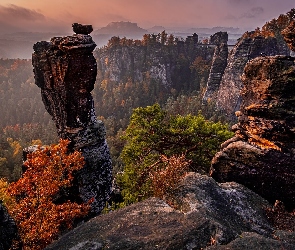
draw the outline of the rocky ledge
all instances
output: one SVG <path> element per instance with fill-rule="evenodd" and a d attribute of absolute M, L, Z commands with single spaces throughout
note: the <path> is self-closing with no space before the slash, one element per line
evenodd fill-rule
<path fill-rule="evenodd" d="M 286 56 L 273 56 L 271 57 L 260 57 L 252 60 L 246 65 L 242 79 L 244 86 L 241 93 L 242 101 L 240 109 L 236 114 L 238 117 L 238 124 L 234 125 L 235 136 L 222 145 L 222 150 L 216 154 L 212 162 L 212 171 L 211 176 L 219 182 L 235 181 L 246 186 L 273 203 L 277 200 L 283 201 L 288 209 L 295 209 L 295 203 L 295 129 L 295 65 L 294 58 Z"/>
<path fill-rule="evenodd" d="M 272 208 L 267 201 L 245 187 L 234 182 L 218 184 L 212 178 L 194 173 L 189 173 L 175 192 L 173 207 L 158 198 L 152 198 L 116 211 L 94 218 L 71 231 L 45 249 L 65 250 L 114 249 L 144 249 L 148 250 L 155 249 L 247 249 L 295 249 L 295 234 L 282 231 L 275 231 L 267 218 L 265 211 Z"/>

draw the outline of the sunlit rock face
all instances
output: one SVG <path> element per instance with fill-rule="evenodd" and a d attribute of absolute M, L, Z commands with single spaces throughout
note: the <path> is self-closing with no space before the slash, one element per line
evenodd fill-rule
<path fill-rule="evenodd" d="M 295 65 L 294 58 L 286 56 L 273 56 L 271 57 L 261 57 L 251 60 L 246 66 L 242 77 L 243 87 L 241 94 L 242 103 L 241 101 L 240 111 L 236 112 L 238 119 L 238 124 L 234 125 L 235 137 L 230 139 L 222 145 L 222 150 L 216 154 L 212 162 L 212 177 L 219 182 L 235 181 L 244 185 L 253 190 L 271 202 L 278 200 L 282 200 L 289 209 L 295 208 L 295 192 L 294 188 L 295 184 L 295 107 Z"/>
<path fill-rule="evenodd" d="M 85 202 L 94 197 L 92 208 L 93 214 L 98 214 L 103 208 L 109 197 L 111 186 L 112 169 L 109 151 L 105 138 L 105 129 L 103 123 L 96 118 L 91 92 L 94 87 L 97 71 L 97 66 L 96 61 L 92 53 L 96 45 L 89 34 L 92 30 L 92 25 L 83 25 L 75 23 L 73 27 L 76 34 L 64 37 L 53 37 L 50 42 L 37 42 L 34 46 L 34 52 L 32 56 L 35 78 L 35 83 L 41 90 L 42 99 L 46 109 L 53 119 L 56 125 L 59 137 L 65 139 L 69 139 L 71 148 L 82 152 L 86 162 L 85 167 L 77 173 L 76 183 L 79 197 Z"/>

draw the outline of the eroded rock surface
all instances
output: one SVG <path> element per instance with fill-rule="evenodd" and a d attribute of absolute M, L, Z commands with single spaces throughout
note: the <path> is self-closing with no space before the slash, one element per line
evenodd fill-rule
<path fill-rule="evenodd" d="M 238 42 L 235 46 L 231 51 L 228 57 L 227 65 L 223 75 L 217 95 L 217 103 L 216 103 L 218 110 L 224 111 L 227 116 L 229 120 L 235 120 L 234 115 L 235 111 L 239 110 L 241 99 L 240 92 L 243 86 L 241 78 L 245 66 L 249 60 L 262 56 L 289 55 L 290 51 L 287 49 L 287 45 L 281 45 L 281 41 L 275 37 L 266 37 L 260 36 L 252 37 L 249 35 L 244 35 Z"/>
<path fill-rule="evenodd" d="M 91 92 L 94 87 L 97 71 L 96 61 L 92 53 L 96 45 L 89 34 L 92 30 L 92 27 L 88 25 L 73 24 L 74 31 L 78 33 L 71 36 L 61 37 L 53 37 L 50 42 L 41 41 L 35 44 L 32 60 L 35 76 L 35 83 L 41 90 L 42 99 L 46 109 L 52 117 L 56 125 L 58 134 L 60 138 L 71 140 L 71 148 L 77 150 L 81 150 L 86 162 L 84 168 L 80 170 L 76 177 L 76 188 L 78 191 L 78 196 L 85 202 L 94 197 L 92 208 L 93 214 L 98 214 L 105 205 L 111 190 L 112 169 L 109 151 L 105 138 L 105 129 L 103 123 L 96 118 Z"/>
<path fill-rule="evenodd" d="M 199 249 L 214 245 L 227 244 L 236 239 L 244 232 L 252 232 L 264 239 L 271 238 L 273 242 L 278 242 L 272 238 L 273 227 L 267 222 L 264 209 L 270 206 L 267 201 L 243 186 L 234 182 L 221 184 L 216 183 L 212 178 L 194 173 L 189 173 L 176 191 L 174 204 L 178 209 L 173 208 L 163 201 L 157 198 L 152 198 L 116 211 L 92 219 L 62 237 L 56 242 L 47 247 L 47 249 L 70 249 L 74 250 L 93 249 Z M 254 249 L 259 249 L 259 245 L 254 245 Z"/>
<path fill-rule="evenodd" d="M 211 66 L 209 76 L 207 83 L 206 91 L 203 97 L 203 104 L 208 103 L 209 100 L 214 97 L 214 95 L 218 91 L 223 74 L 225 69 L 227 65 L 228 51 L 228 47 L 227 43 L 228 39 L 228 35 L 227 32 L 218 32 L 211 36 L 210 39 L 209 43 L 211 44 L 215 44 L 216 46 L 215 48 Z"/>
<path fill-rule="evenodd" d="M 244 185 L 253 190 L 268 200 L 272 202 L 279 200 L 283 201 L 288 209 L 295 208 L 295 129 L 295 65 L 294 58 L 283 56 L 276 56 L 272 57 L 260 57 L 251 61 L 246 65 L 242 79 L 244 86 L 241 93 L 242 101 L 239 112 L 236 113 L 239 123 L 233 126 L 235 133 L 235 137 L 230 139 L 222 145 L 222 150 L 216 154 L 212 162 L 212 177 L 219 182 L 235 181 Z"/>
<path fill-rule="evenodd" d="M 176 191 L 174 197 L 174 208 L 158 198 L 152 198 L 108 214 L 99 216 L 93 219 L 70 232 L 54 243 L 47 247 L 47 249 L 75 250 L 102 249 L 201 249 L 228 249 L 232 250 L 257 249 L 295 249 L 295 232 L 275 231 L 266 217 L 265 209 L 273 209 L 268 202 L 242 185 L 233 182 L 218 184 L 212 178 L 195 173 L 189 173 L 182 182 Z"/>

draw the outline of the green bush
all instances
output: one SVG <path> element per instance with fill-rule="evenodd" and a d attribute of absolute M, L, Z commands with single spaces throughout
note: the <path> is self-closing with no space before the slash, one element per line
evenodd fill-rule
<path fill-rule="evenodd" d="M 134 109 L 131 118 L 130 123 L 123 136 L 126 143 L 121 154 L 121 158 L 124 164 L 124 171 L 117 176 L 117 181 L 122 190 L 123 197 L 126 204 L 133 203 L 154 195 L 154 191 L 151 185 L 151 175 L 160 168 L 166 167 L 163 161 L 163 156 L 168 158 L 173 157 L 185 157 L 189 163 L 189 170 L 198 172 L 205 174 L 209 172 L 210 164 L 213 157 L 220 148 L 220 144 L 234 135 L 228 130 L 228 126 L 219 122 L 216 123 L 208 121 L 200 114 L 196 116 L 188 115 L 184 116 L 176 115 L 169 115 L 161 108 L 159 104 L 142 108 Z"/>

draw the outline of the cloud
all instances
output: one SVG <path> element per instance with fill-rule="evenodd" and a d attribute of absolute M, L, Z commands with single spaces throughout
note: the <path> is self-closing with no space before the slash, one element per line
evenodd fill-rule
<path fill-rule="evenodd" d="M 6 6 L 0 5 L 0 33 L 10 33 L 24 31 L 28 31 L 33 32 L 38 31 L 45 31 L 64 30 L 65 24 L 62 22 L 47 17 L 41 13 L 33 9 L 26 8 L 22 7 L 12 4 Z"/>
<path fill-rule="evenodd" d="M 245 13 L 243 13 L 241 17 L 244 18 L 255 18 L 260 16 L 264 11 L 265 10 L 261 7 L 255 7 L 253 8 L 249 11 Z"/>
<path fill-rule="evenodd" d="M 7 18 L 9 19 L 13 18 L 14 19 L 18 19 L 28 21 L 44 20 L 45 18 L 46 17 L 42 14 L 34 10 L 29 9 L 12 4 L 11 4 L 6 7 L 0 5 L 0 11 L 1 19 Z"/>

